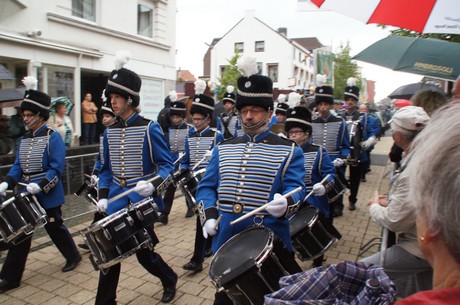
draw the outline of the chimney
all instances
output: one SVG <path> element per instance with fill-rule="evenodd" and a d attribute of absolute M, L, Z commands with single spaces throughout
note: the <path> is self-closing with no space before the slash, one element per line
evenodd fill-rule
<path fill-rule="evenodd" d="M 285 27 L 281 27 L 279 28 L 278 28 L 277 32 L 286 37 L 287 37 L 287 28 Z"/>

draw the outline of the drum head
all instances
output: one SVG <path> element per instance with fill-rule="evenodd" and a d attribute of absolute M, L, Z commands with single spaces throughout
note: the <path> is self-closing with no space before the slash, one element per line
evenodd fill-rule
<path fill-rule="evenodd" d="M 289 218 L 290 234 L 292 236 L 296 235 L 298 232 L 302 230 L 308 226 L 313 222 L 314 222 L 317 217 L 318 213 L 316 209 L 312 207 L 308 207 L 310 208 L 305 208 L 300 210 L 300 211 Z"/>
<path fill-rule="evenodd" d="M 216 253 L 211 261 L 209 273 L 212 279 L 229 273 L 249 260 L 256 260 L 268 247 L 273 240 L 273 232 L 265 227 L 252 227 L 234 236 L 225 243 Z"/>

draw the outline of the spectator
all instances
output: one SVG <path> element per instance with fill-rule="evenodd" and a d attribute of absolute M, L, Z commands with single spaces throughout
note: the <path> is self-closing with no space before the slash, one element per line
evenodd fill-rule
<path fill-rule="evenodd" d="M 95 143 L 97 124 L 97 118 L 96 114 L 98 110 L 98 108 L 92 100 L 92 96 L 91 93 L 86 93 L 83 101 L 82 102 L 82 118 L 83 140 L 83 145 L 90 145 Z"/>
<path fill-rule="evenodd" d="M 427 89 L 429 90 L 424 90 L 420 91 L 414 95 L 411 99 L 413 106 L 417 106 L 422 107 L 430 117 L 434 112 L 436 110 L 448 102 L 447 97 L 442 93 L 438 91 L 431 90 Z"/>
<path fill-rule="evenodd" d="M 7 116 L 5 115 L 0 115 L 0 155 L 4 155 L 9 153 L 13 148 L 13 142 L 9 128 L 9 123 L 8 125 L 9 120 Z"/>
<path fill-rule="evenodd" d="M 55 109 L 55 114 L 51 115 L 49 120 L 47 121 L 47 125 L 52 128 L 58 131 L 64 141 L 66 147 L 74 146 L 73 139 L 74 129 L 70 117 L 66 115 L 66 105 L 62 102 L 58 102 L 54 105 Z"/>
<path fill-rule="evenodd" d="M 10 131 L 13 141 L 14 146 L 13 147 L 13 153 L 16 153 L 17 147 L 19 143 L 20 138 L 24 135 L 26 131 L 25 128 L 20 107 L 15 107 L 16 111 L 16 114 L 11 117 L 10 120 Z"/>
<path fill-rule="evenodd" d="M 165 98 L 164 103 L 164 107 L 160 112 L 157 117 L 157 121 L 160 125 L 161 128 L 167 139 L 167 133 L 171 125 L 171 121 L 169 115 L 171 103 L 170 95 L 171 95 L 173 91 L 170 91 L 167 97 Z"/>

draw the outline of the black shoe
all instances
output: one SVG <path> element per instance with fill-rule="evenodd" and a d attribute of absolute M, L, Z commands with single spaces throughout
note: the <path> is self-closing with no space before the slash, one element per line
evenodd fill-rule
<path fill-rule="evenodd" d="M 169 303 L 174 299 L 176 292 L 176 286 L 178 277 L 175 274 L 176 278 L 173 285 L 169 286 L 164 286 L 164 290 L 163 295 L 161 301 L 163 303 Z"/>
<path fill-rule="evenodd" d="M 191 261 L 190 262 L 184 265 L 183 268 L 183 269 L 191 271 L 198 272 L 202 271 L 203 269 L 202 263 L 198 263 Z"/>
<path fill-rule="evenodd" d="M 165 225 L 167 225 L 169 220 L 168 218 L 168 214 L 161 213 L 158 219 L 159 222 Z"/>
<path fill-rule="evenodd" d="M 362 182 L 367 182 L 366 178 L 362 178 L 361 181 Z"/>
<path fill-rule="evenodd" d="M 205 251 L 205 255 L 206 259 L 207 257 L 211 257 L 212 255 L 212 251 L 213 250 L 209 249 Z"/>
<path fill-rule="evenodd" d="M 187 218 L 193 217 L 195 215 L 194 211 L 190 208 L 188 208 L 185 216 Z"/>
<path fill-rule="evenodd" d="M 0 292 L 5 292 L 18 287 L 20 286 L 20 283 L 16 282 L 10 282 L 6 280 L 0 280 Z"/>
<path fill-rule="evenodd" d="M 72 260 L 68 260 L 65 265 L 62 269 L 62 272 L 68 272 L 74 270 L 82 259 L 82 257 L 80 256 Z"/>
<path fill-rule="evenodd" d="M 343 213 L 341 209 L 335 209 L 334 212 L 333 217 L 339 217 L 343 215 Z"/>
<path fill-rule="evenodd" d="M 85 250 L 89 250 L 89 248 L 87 244 L 85 243 L 80 243 L 82 244 L 78 244 L 78 247 Z"/>
<path fill-rule="evenodd" d="M 355 203 L 351 203 L 350 201 L 349 208 L 347 208 L 351 211 L 356 210 L 356 204 Z"/>

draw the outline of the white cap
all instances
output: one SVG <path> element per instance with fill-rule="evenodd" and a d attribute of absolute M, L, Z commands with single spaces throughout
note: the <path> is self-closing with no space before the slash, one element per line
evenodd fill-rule
<path fill-rule="evenodd" d="M 396 125 L 401 128 L 412 131 L 419 131 L 423 129 L 429 122 L 430 118 L 427 114 L 422 107 L 414 106 L 407 106 L 402 108 L 395 113 L 392 118 L 391 123 Z"/>

